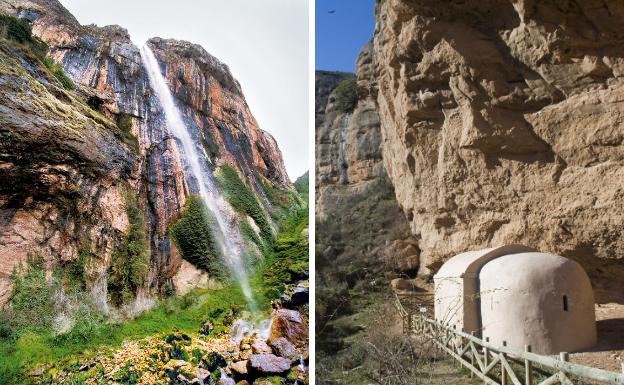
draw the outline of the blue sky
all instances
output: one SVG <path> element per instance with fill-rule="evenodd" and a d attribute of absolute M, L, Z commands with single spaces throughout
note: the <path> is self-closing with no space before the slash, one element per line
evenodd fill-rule
<path fill-rule="evenodd" d="M 375 0 L 316 0 L 316 48 L 316 69 L 352 72 L 355 70 L 355 61 L 362 47 L 372 38 L 374 29 L 374 6 Z M 328 11 L 335 11 L 333 14 Z"/>

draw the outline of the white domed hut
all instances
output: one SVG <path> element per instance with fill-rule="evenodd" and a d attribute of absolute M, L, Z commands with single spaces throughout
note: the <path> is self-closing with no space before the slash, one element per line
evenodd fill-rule
<path fill-rule="evenodd" d="M 502 345 L 504 340 L 509 347 L 520 349 L 530 344 L 534 352 L 544 354 L 579 351 L 596 345 L 596 329 L 593 291 L 589 279 L 581 266 L 574 261 L 557 255 L 542 253 L 528 247 L 517 245 L 510 245 L 459 254 L 446 262 L 434 277 L 435 289 L 435 318 L 439 321 L 469 333 L 474 332 L 483 337 L 489 337 L 491 343 Z"/>

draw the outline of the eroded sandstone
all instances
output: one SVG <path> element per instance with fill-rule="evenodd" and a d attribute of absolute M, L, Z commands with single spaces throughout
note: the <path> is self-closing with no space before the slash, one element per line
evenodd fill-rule
<path fill-rule="evenodd" d="M 377 4 L 374 44 L 375 76 L 379 91 L 377 100 L 383 138 L 383 159 L 400 204 L 406 214 L 421 251 L 421 273 L 437 269 L 443 260 L 466 250 L 519 242 L 578 260 L 589 271 L 600 302 L 622 297 L 621 283 L 624 221 L 624 137 L 623 70 L 624 6 L 619 2 L 595 0 L 582 2 L 488 1 L 451 2 L 387 0 Z"/>

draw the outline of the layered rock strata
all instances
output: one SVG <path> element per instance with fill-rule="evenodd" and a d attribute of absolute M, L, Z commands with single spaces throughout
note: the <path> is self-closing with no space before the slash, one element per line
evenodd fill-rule
<path fill-rule="evenodd" d="M 434 269 L 444 260 L 463 251 L 504 244 L 521 243 L 578 260 L 589 272 L 601 302 L 621 297 L 624 218 L 624 57 L 624 5 L 613 1 L 453 1 L 449 2 L 389 0 L 377 3 L 374 43 L 375 75 L 379 91 L 377 100 L 383 138 L 383 159 L 400 204 L 420 245 L 423 271 Z"/>
<path fill-rule="evenodd" d="M 386 200 L 385 193 L 387 189 L 391 190 L 382 161 L 380 124 L 375 101 L 377 91 L 373 69 L 372 44 L 364 47 L 357 60 L 357 75 L 323 71 L 316 71 L 316 211 L 317 222 L 325 226 L 341 226 L 342 237 L 354 238 L 348 235 L 350 229 L 345 227 L 345 217 L 363 223 L 373 220 L 380 220 L 367 230 L 377 232 L 377 227 L 390 218 L 377 218 L 357 217 L 367 215 L 366 212 L 375 211 L 377 207 L 369 207 L 365 200 L 369 198 L 372 205 L 377 206 L 378 199 L 389 205 L 381 216 L 392 216 L 392 230 L 379 228 L 379 234 L 370 235 L 379 243 L 374 250 L 365 250 L 366 255 L 372 253 L 383 257 L 390 269 L 406 272 L 413 272 L 418 268 L 419 260 L 418 246 L 409 235 L 407 222 L 401 213 L 393 198 Z M 338 109 L 336 101 L 336 87 L 343 81 L 355 78 L 358 91 L 357 101 L 353 111 L 345 111 Z M 320 245 L 333 247 L 332 241 L 320 239 Z M 356 205 L 362 212 L 353 210 Z M 355 237 L 365 237 L 363 233 Z M 364 247 L 363 243 L 356 247 Z"/>
<path fill-rule="evenodd" d="M 167 130 L 163 111 L 145 73 L 138 48 L 133 44 L 126 30 L 118 26 L 83 26 L 56 0 L 8 0 L 0 2 L 0 12 L 29 20 L 34 34 L 50 46 L 49 55 L 60 64 L 74 83 L 75 89 L 70 92 L 62 90 L 37 71 L 35 62 L 7 49 L 3 50 L 3 66 L 8 68 L 2 77 L 4 88 L 10 87 L 9 77 L 16 70 L 30 72 L 28 92 L 18 95 L 14 92 L 2 95 L 2 135 L 13 140 L 11 146 L 4 147 L 0 165 L 3 175 L 0 210 L 3 219 L 0 225 L 0 280 L 6 289 L 11 270 L 29 254 L 41 254 L 53 265 L 60 259 L 73 259 L 85 243 L 100 260 L 93 273 L 94 281 L 106 271 L 115 242 L 125 233 L 128 221 L 124 209 L 123 189 L 136 196 L 148 222 L 150 255 L 150 287 L 159 288 L 176 274 L 182 261 L 172 244 L 167 231 L 169 224 L 177 218 L 191 190 L 175 140 Z M 213 169 L 224 164 L 231 165 L 259 196 L 264 196 L 261 178 L 281 188 L 291 188 L 279 149 L 274 139 L 259 128 L 246 103 L 239 84 L 232 76 L 227 66 L 198 46 L 187 42 L 153 38 L 148 43 L 160 63 L 187 125 L 207 153 Z M 20 156 L 37 158 L 32 163 L 18 165 Z M 58 202 L 57 196 L 69 196 L 66 201 Z M 125 126 L 128 132 L 119 132 L 119 126 Z M 15 148 L 24 149 L 22 154 L 16 154 Z"/>

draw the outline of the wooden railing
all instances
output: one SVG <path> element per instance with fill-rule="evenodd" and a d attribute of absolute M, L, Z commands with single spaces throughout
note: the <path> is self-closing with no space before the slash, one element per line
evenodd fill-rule
<path fill-rule="evenodd" d="M 553 385 L 557 384 L 570 385 L 589 382 L 594 383 L 620 385 L 624 384 L 624 374 L 598 369 L 568 362 L 568 353 L 561 353 L 558 359 L 548 356 L 536 354 L 531 352 L 530 346 L 526 346 L 524 351 L 512 349 L 505 346 L 496 346 L 490 343 L 487 338 L 483 340 L 471 334 L 456 330 L 431 318 L 419 311 L 409 311 L 401 304 L 401 299 L 397 296 L 396 301 L 398 310 L 403 322 L 403 330 L 406 335 L 414 335 L 431 339 L 438 348 L 452 357 L 469 370 L 471 377 L 477 376 L 487 385 Z"/>

